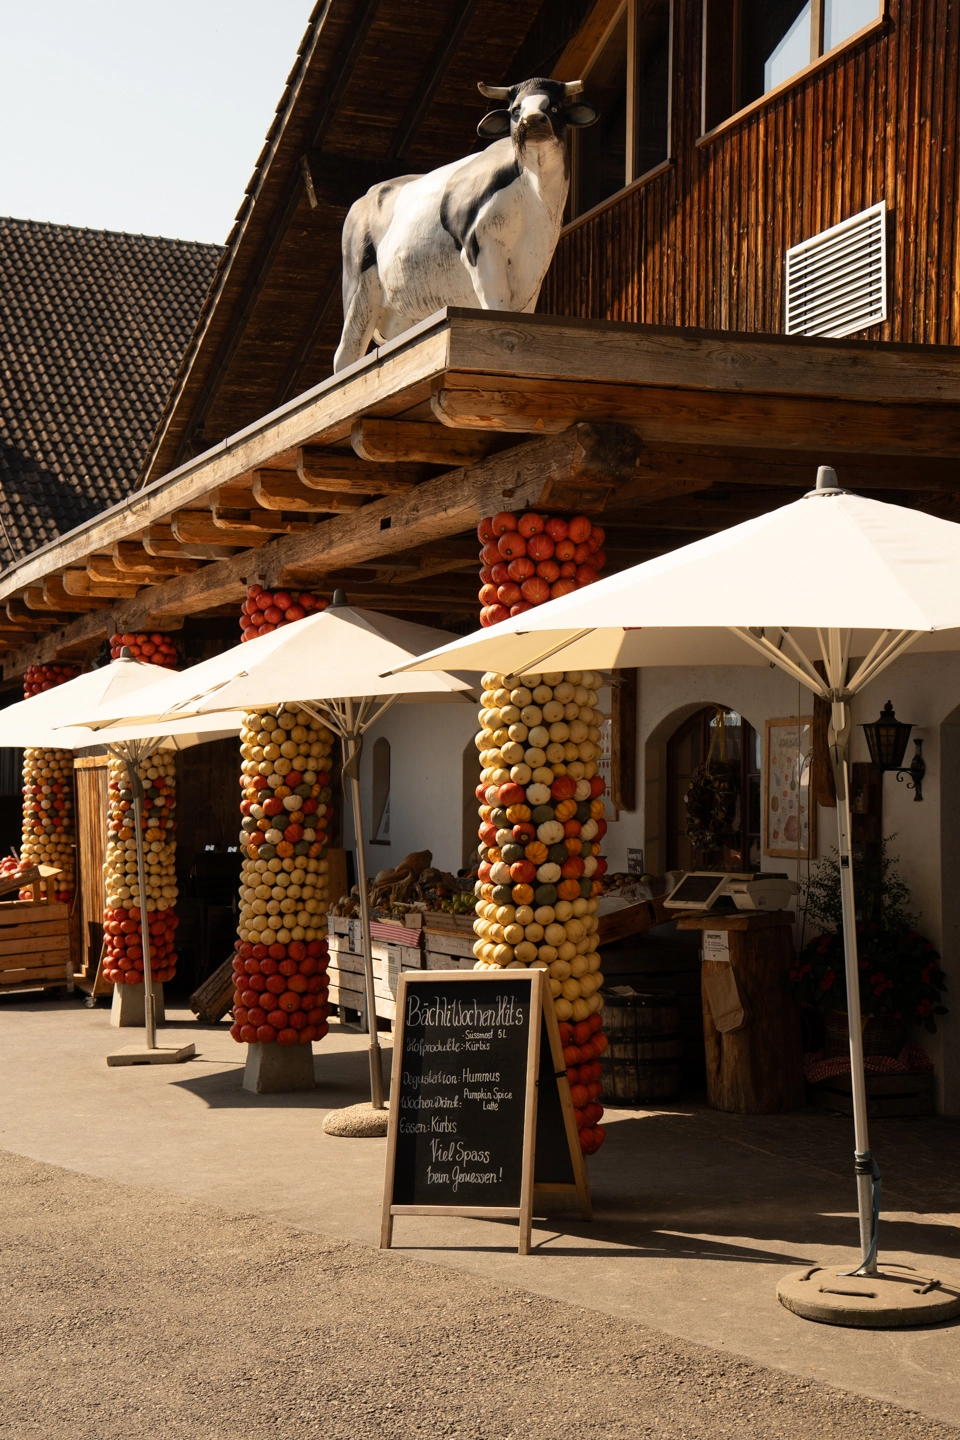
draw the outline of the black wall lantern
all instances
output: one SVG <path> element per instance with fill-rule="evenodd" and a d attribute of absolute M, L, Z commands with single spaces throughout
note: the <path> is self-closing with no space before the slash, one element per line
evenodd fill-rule
<path fill-rule="evenodd" d="M 916 752 L 909 768 L 901 768 L 913 724 L 898 722 L 893 709 L 892 702 L 888 701 L 877 721 L 863 725 L 872 761 L 883 772 L 895 771 L 899 782 L 908 774 L 907 788 L 915 791 L 915 801 L 922 801 L 922 782 L 925 775 L 925 763 L 922 757 L 922 739 L 914 739 Z"/>

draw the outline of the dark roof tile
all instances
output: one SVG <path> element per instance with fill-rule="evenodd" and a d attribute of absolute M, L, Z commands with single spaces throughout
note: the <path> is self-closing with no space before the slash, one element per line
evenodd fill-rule
<path fill-rule="evenodd" d="M 0 565 L 4 567 L 130 493 L 222 251 L 221 247 L 155 237 L 61 226 L 0 217 Z"/>

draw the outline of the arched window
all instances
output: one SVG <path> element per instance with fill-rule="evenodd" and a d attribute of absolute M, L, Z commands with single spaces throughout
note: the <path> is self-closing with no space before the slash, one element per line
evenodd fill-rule
<path fill-rule="evenodd" d="M 724 869 L 735 872 L 759 871 L 761 863 L 761 756 L 759 735 L 742 716 L 720 705 L 709 705 L 690 716 L 674 733 L 667 745 L 667 869 Z M 713 774 L 725 782 L 726 804 L 722 822 L 715 827 L 718 843 L 710 848 L 699 848 L 688 835 L 692 814 L 686 798 L 696 777 L 708 760 Z"/>
<path fill-rule="evenodd" d="M 380 736 L 374 743 L 372 755 L 372 811 L 371 844 L 390 845 L 390 799 L 391 749 L 389 740 Z"/>

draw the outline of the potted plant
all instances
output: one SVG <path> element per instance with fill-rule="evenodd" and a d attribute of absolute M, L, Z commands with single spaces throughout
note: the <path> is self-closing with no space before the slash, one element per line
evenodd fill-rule
<path fill-rule="evenodd" d="M 875 861 L 862 856 L 854 859 L 860 999 L 865 1054 L 897 1055 L 908 1038 L 911 1025 L 921 1023 L 930 1033 L 936 1030 L 935 1016 L 948 1013 L 941 999 L 947 983 L 934 946 L 918 932 L 919 916 L 912 911 L 909 889 L 888 852 L 889 836 Z M 817 932 L 802 948 L 788 976 L 801 1003 L 814 1006 L 822 1013 L 827 1054 L 845 1054 L 849 1040 L 840 889 L 840 868 L 836 855 L 823 859 L 801 887 L 803 930 Z"/>

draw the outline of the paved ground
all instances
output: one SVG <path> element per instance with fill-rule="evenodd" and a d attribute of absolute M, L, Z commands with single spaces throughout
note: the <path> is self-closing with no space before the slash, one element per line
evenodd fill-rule
<path fill-rule="evenodd" d="M 0 1380 L 12 1393 L 0 1412 L 0 1435 L 164 1435 L 168 1425 L 211 1440 L 305 1432 L 298 1415 L 333 1435 L 529 1437 L 723 1434 L 772 1435 L 951 1435 L 960 1413 L 960 1324 L 913 1332 L 849 1332 L 802 1322 L 776 1304 L 775 1280 L 795 1263 L 848 1258 L 855 1243 L 848 1123 L 813 1111 L 786 1117 L 728 1117 L 691 1105 L 611 1115 L 608 1145 L 589 1164 L 598 1219 L 590 1226 L 553 1217 L 535 1226 L 536 1256 L 516 1257 L 511 1227 L 476 1221 L 398 1220 L 398 1252 L 375 1253 L 384 1142 L 336 1140 L 319 1131 L 324 1110 L 360 1099 L 366 1066 L 362 1038 L 334 1032 L 316 1052 L 317 1091 L 307 1096 L 256 1097 L 240 1090 L 239 1052 L 224 1030 L 204 1030 L 177 1014 L 169 1037 L 197 1040 L 198 1060 L 177 1069 L 108 1070 L 102 1057 L 133 1035 L 109 1029 L 107 1010 L 87 1011 L 74 1002 L 5 997 L 0 1002 L 0 1149 L 11 1152 L 0 1172 L 5 1238 L 23 1232 L 21 1249 L 6 1249 L 1 1325 L 15 1325 L 15 1342 L 3 1335 Z M 960 1192 L 960 1126 L 934 1120 L 878 1124 L 874 1138 L 886 1175 L 888 1257 L 916 1263 L 935 1256 L 943 1274 L 960 1273 L 957 1197 Z M 134 1372 L 153 1377 L 142 1424 L 131 1401 Z M 197 1428 L 196 1415 L 227 1416 L 220 1428 Z M 42 1226 L 23 1222 L 42 1203 Z M 63 1168 L 26 1167 L 15 1155 Z"/>
<path fill-rule="evenodd" d="M 339 1440 L 405 1440 L 416 1435 L 446 1440 L 555 1440 L 572 1435 L 615 1440 L 644 1436 L 688 1440 L 736 1434 L 756 1439 L 955 1440 L 960 1431 L 935 1421 L 710 1351 L 619 1319 L 533 1296 L 487 1280 L 301 1231 L 287 1225 L 110 1183 L 2 1153 L 0 1179 L 3 1212 L 0 1435 L 57 1440 L 114 1440 L 188 1435 L 199 1440 L 297 1440 L 318 1435 Z"/>

